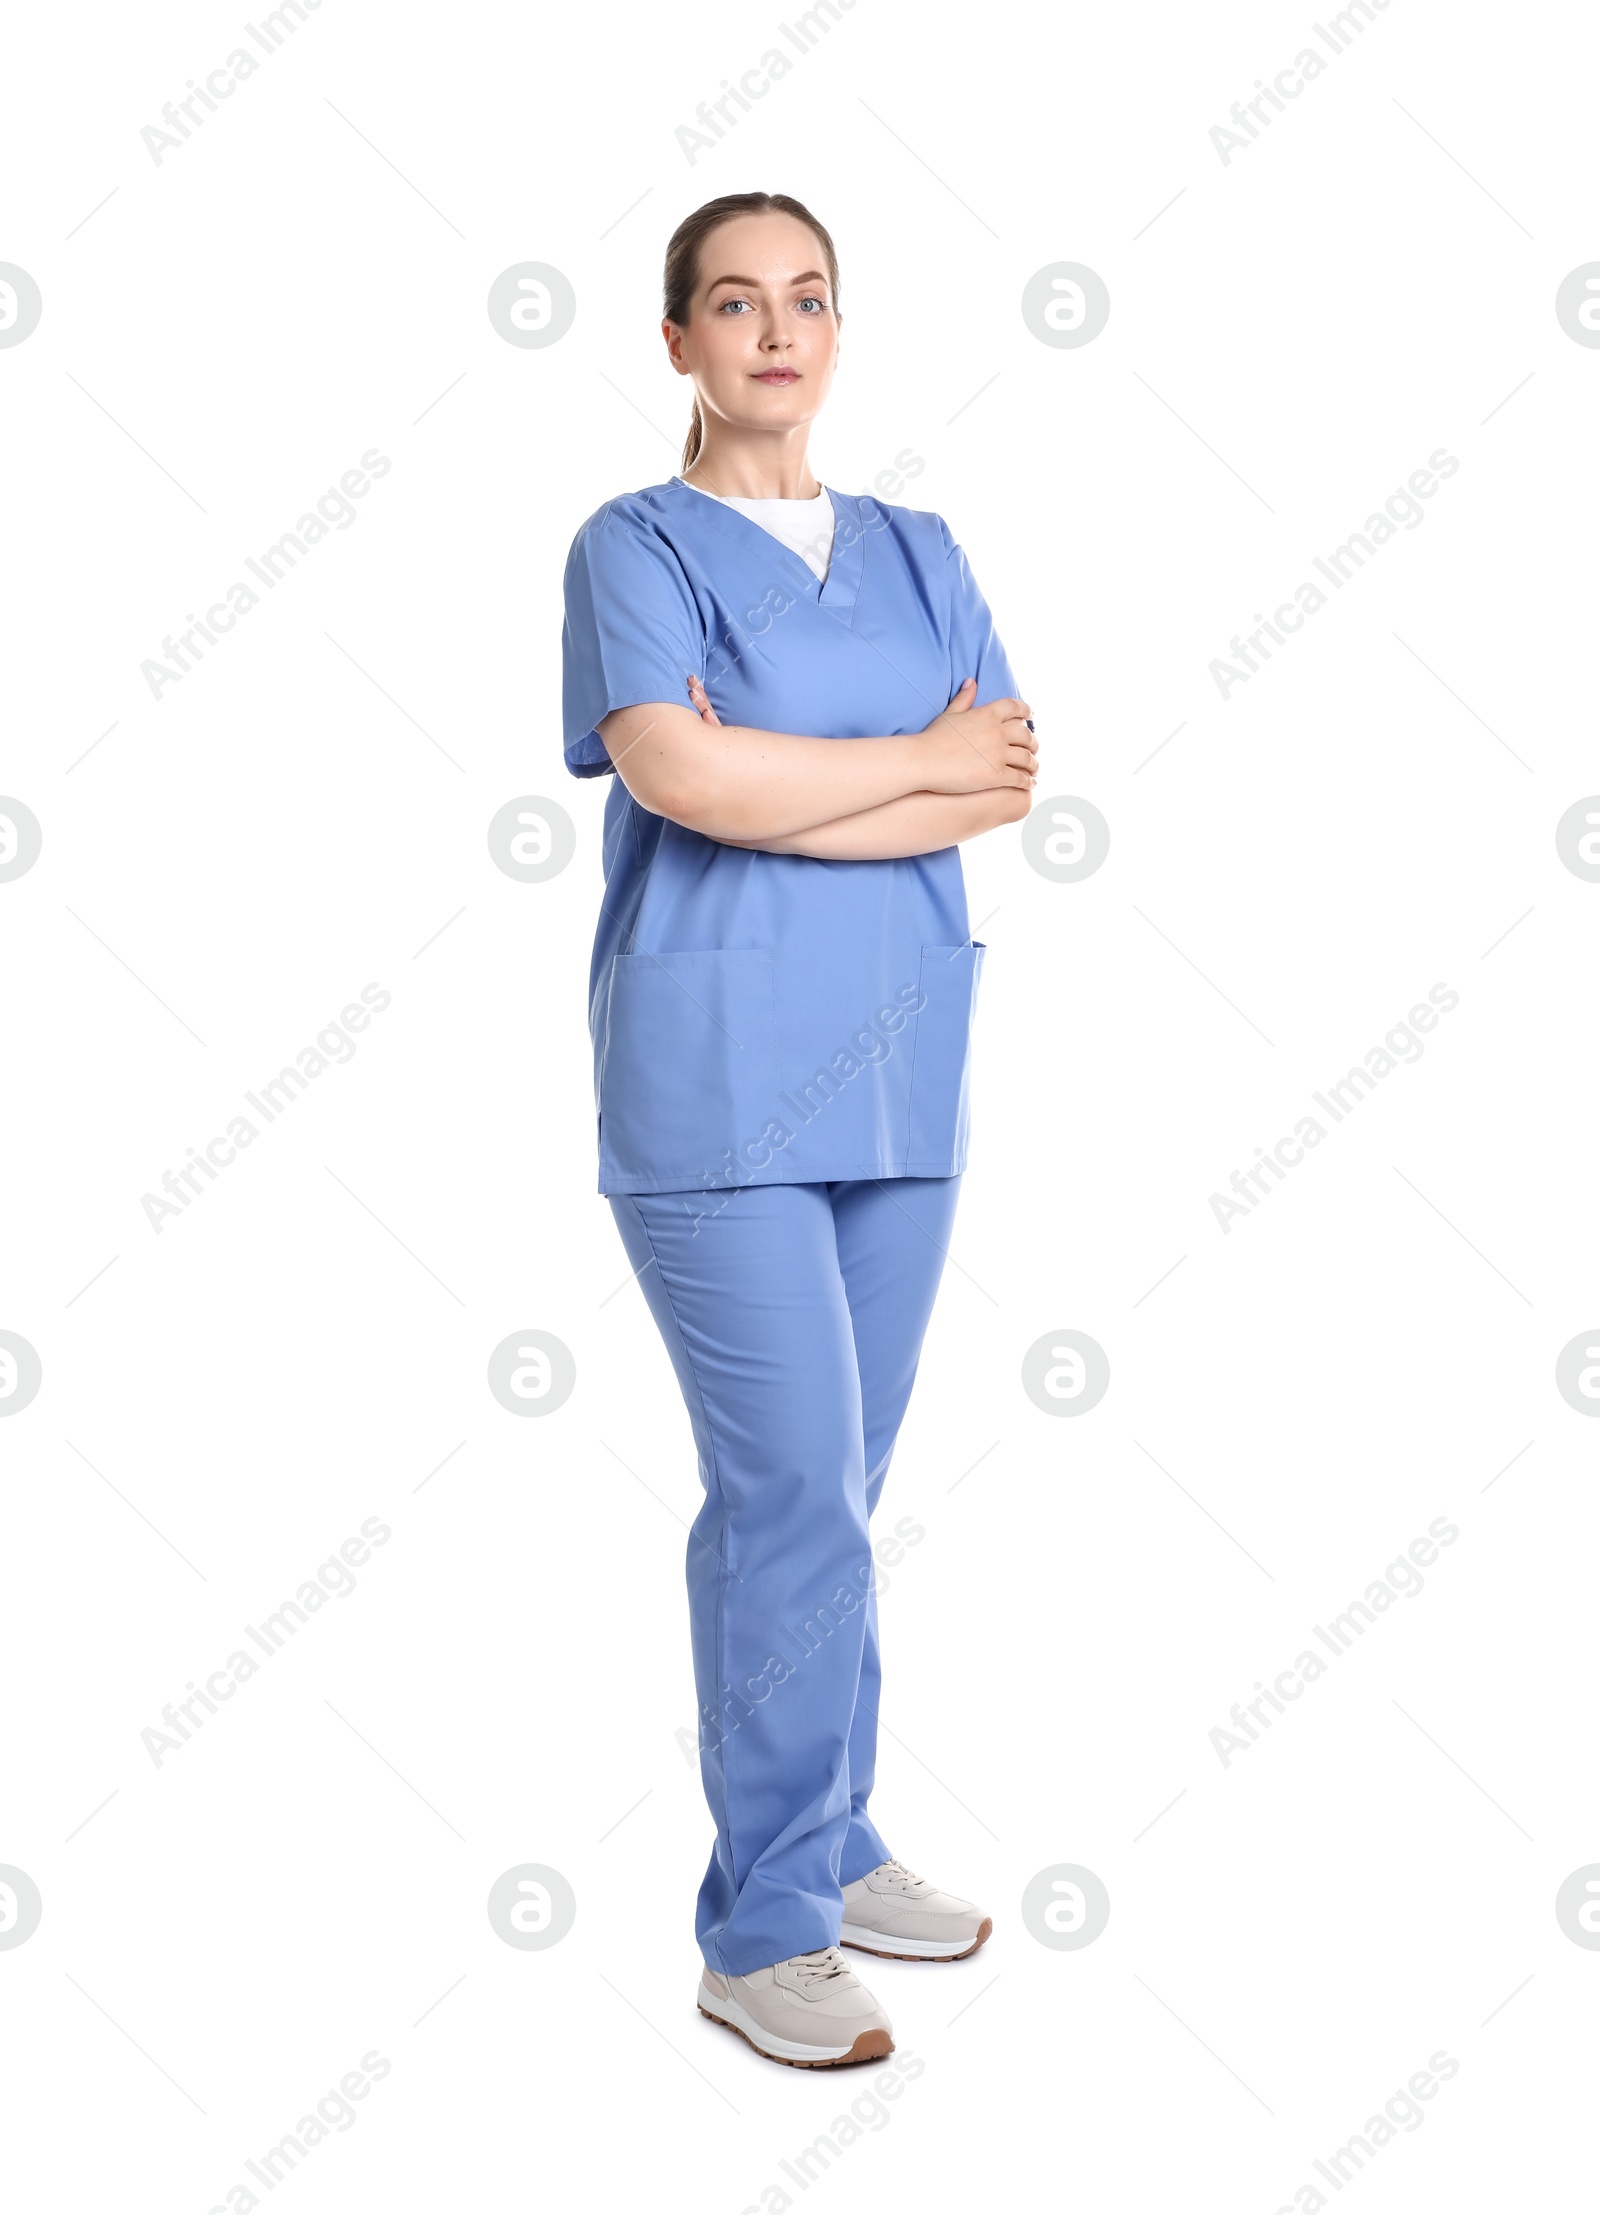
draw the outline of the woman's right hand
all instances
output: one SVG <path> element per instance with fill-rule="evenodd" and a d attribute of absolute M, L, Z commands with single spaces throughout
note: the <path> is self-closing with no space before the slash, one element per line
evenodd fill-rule
<path fill-rule="evenodd" d="M 974 708 L 975 678 L 966 678 L 947 707 L 920 735 L 929 757 L 925 789 L 936 793 L 965 794 L 1000 787 L 1032 788 L 1037 778 L 1037 741 L 1027 722 L 1032 713 L 1026 701 L 1005 696 Z"/>

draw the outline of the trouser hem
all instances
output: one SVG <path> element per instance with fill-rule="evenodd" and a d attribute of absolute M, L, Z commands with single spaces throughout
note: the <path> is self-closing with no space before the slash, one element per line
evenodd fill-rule
<path fill-rule="evenodd" d="M 749 1949 L 733 1948 L 731 1958 L 714 1959 L 708 1954 L 704 1956 L 707 1966 L 725 1976 L 745 1975 L 801 1954 L 839 1945 L 839 1931 L 836 1925 L 831 1932 L 795 1931 L 788 1940 L 776 1941 L 768 1940 L 760 1951 L 762 1958 L 747 1957 Z M 784 1944 L 786 1950 L 775 1955 L 769 1951 L 773 1942 Z"/>

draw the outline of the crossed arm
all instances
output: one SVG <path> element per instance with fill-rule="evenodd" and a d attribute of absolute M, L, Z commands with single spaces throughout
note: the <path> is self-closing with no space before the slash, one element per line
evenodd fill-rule
<path fill-rule="evenodd" d="M 697 679 L 689 677 L 690 708 L 660 701 L 611 711 L 596 727 L 618 774 L 639 804 L 722 843 L 749 849 L 835 859 L 888 859 L 934 852 L 1026 816 L 1032 803 L 1037 754 L 1026 702 L 1008 697 L 974 709 L 975 680 L 966 679 L 949 706 L 919 735 L 847 740 L 816 739 L 721 724 Z"/>

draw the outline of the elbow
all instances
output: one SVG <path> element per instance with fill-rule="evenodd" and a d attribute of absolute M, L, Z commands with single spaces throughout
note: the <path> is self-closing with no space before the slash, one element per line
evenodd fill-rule
<path fill-rule="evenodd" d="M 700 818 L 706 811 L 706 796 L 699 780 L 679 767 L 657 759 L 647 763 L 629 764 L 626 770 L 619 764 L 618 773 L 635 802 L 646 811 L 694 830 L 702 828 Z"/>
<path fill-rule="evenodd" d="M 629 791 L 642 807 L 704 837 L 727 842 L 758 839 L 767 827 L 710 775 L 700 773 L 694 765 L 657 766 L 641 784 L 629 783 Z"/>
<path fill-rule="evenodd" d="M 699 829 L 700 800 L 690 781 L 679 778 L 666 778 L 653 783 L 649 800 L 641 802 L 652 812 L 691 830 Z"/>
<path fill-rule="evenodd" d="M 633 800 L 646 811 L 694 830 L 703 830 L 716 802 L 715 780 L 710 771 L 702 724 L 690 710 L 654 702 L 611 712 L 597 727 L 617 774 Z"/>
<path fill-rule="evenodd" d="M 702 780 L 689 777 L 670 781 L 654 803 L 654 810 L 684 828 L 716 840 L 726 835 L 749 835 L 746 826 L 734 819 L 735 815 Z"/>

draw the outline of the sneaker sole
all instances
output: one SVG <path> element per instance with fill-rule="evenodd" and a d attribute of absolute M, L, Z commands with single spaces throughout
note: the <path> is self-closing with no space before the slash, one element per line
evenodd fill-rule
<path fill-rule="evenodd" d="M 881 1943 L 868 1943 L 882 1934 L 842 1924 L 839 1943 L 881 1958 L 922 1961 L 927 1960 L 949 1961 L 967 1958 L 986 1942 L 992 1934 L 992 1919 L 985 1918 L 971 1943 L 953 1951 L 938 1941 L 902 1941 L 900 1950 Z"/>
<path fill-rule="evenodd" d="M 796 2046 L 792 2052 L 778 2052 L 775 2045 L 790 2045 L 790 2041 L 777 2041 L 773 2044 L 763 2044 L 760 2028 L 747 2016 L 752 2028 L 747 2030 L 741 2023 L 707 2009 L 702 2001 L 697 2002 L 699 2012 L 709 2020 L 731 2030 L 765 2058 L 799 2068 L 821 2068 L 844 2066 L 884 2059 L 895 2050 L 892 2037 L 887 2030 L 870 2030 L 860 2033 L 848 2049 L 824 2053 Z"/>

